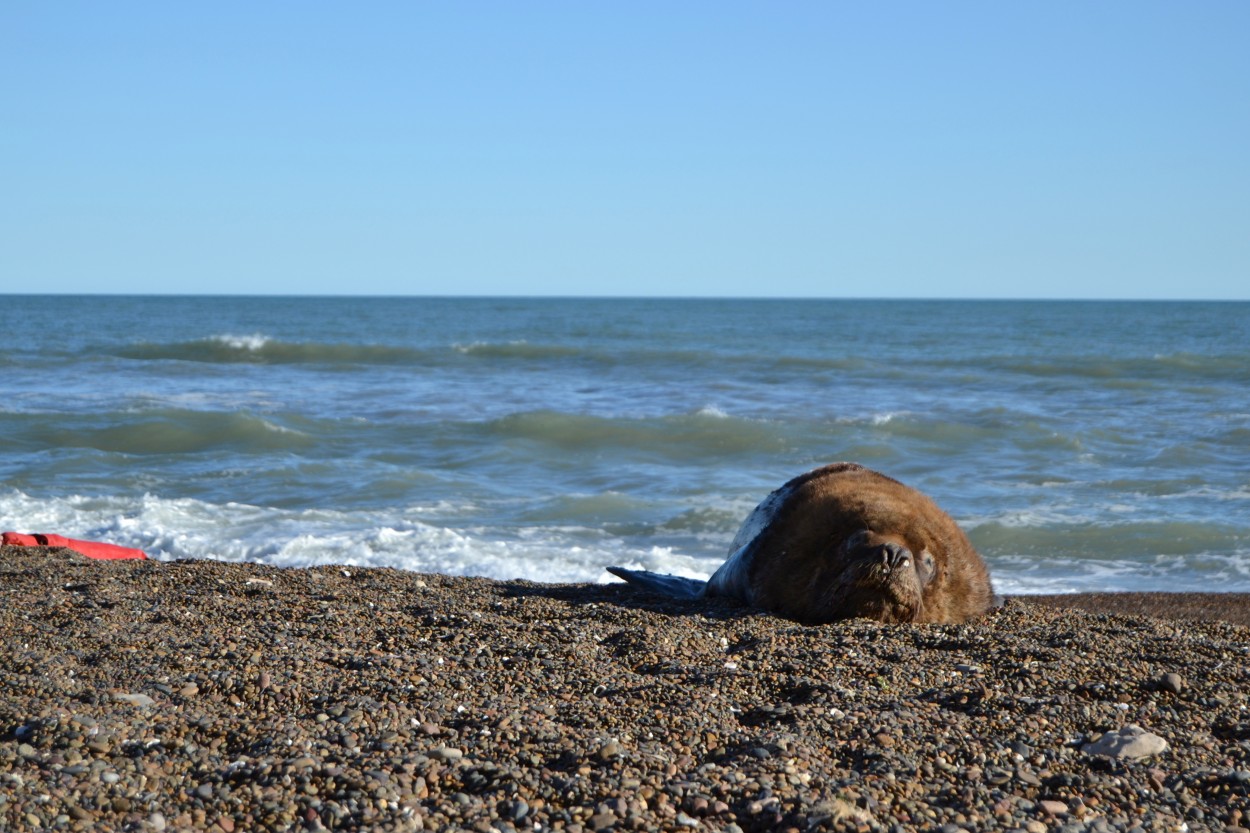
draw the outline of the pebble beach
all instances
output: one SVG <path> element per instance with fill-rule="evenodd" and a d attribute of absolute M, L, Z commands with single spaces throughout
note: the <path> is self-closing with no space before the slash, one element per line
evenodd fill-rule
<path fill-rule="evenodd" d="M 862 620 L 810 628 L 727 604 L 661 600 L 619 584 L 537 584 L 352 567 L 298 568 L 206 561 L 93 562 L 62 549 L 0 549 L 0 830 L 354 830 L 977 831 L 1241 831 L 1250 821 L 1250 638 L 1247 597 L 1235 594 L 1113 594 L 1016 598 L 974 625 L 883 625 Z"/>

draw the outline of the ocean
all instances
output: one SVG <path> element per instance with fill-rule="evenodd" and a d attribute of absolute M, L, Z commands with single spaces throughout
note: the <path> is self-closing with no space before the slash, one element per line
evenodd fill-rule
<path fill-rule="evenodd" d="M 158 559 L 216 559 L 288 566 L 356 565 L 553 582 L 604 582 L 611 564 L 706 578 L 722 560 L 740 522 L 767 493 L 801 471 L 841 459 L 862 463 L 925 491 L 960 523 L 989 564 L 998 590 L 1010 594 L 1135 590 L 1250 590 L 1250 303 L 766 300 L 1 296 L 6 332 L 0 351 L 0 529 L 45 532 L 139 547 Z"/>

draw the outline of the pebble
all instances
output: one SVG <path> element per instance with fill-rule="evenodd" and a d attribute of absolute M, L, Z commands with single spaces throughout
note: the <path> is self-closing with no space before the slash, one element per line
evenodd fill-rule
<path fill-rule="evenodd" d="M 439 747 L 430 751 L 430 757 L 447 762 L 459 760 L 464 757 L 464 753 L 461 749 L 449 747 Z"/>
<path fill-rule="evenodd" d="M 112 699 L 118 702 L 122 702 L 141 707 L 151 707 L 156 705 L 156 701 L 149 696 L 141 693 L 124 693 L 116 692 L 112 694 Z"/>
<path fill-rule="evenodd" d="M 1133 760 L 1160 754 L 1168 749 L 1168 743 L 1164 738 L 1148 732 L 1139 726 L 1131 724 L 1114 731 L 1105 733 L 1096 740 L 1083 746 L 1083 751 L 1092 755 L 1102 755 Z"/>
<path fill-rule="evenodd" d="M 1157 686 L 1160 690 L 1169 692 L 1174 694 L 1178 694 L 1184 689 L 1184 680 L 1178 673 L 1170 672 L 1162 675 L 1157 682 Z"/>

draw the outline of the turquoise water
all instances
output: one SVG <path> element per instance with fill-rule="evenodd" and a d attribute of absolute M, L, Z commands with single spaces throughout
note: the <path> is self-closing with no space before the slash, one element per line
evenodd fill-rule
<path fill-rule="evenodd" d="M 138 545 L 159 558 L 214 558 L 294 565 L 341 563 L 556 581 L 604 581 L 603 566 L 617 563 L 702 577 L 714 569 L 742 519 L 767 492 L 798 472 L 835 460 L 856 460 L 925 490 L 966 528 L 1005 592 L 1214 589 L 1250 591 L 1250 304 L 847 301 L 94 297 L 0 296 L 7 324 L 0 369 L 0 526 Z"/>

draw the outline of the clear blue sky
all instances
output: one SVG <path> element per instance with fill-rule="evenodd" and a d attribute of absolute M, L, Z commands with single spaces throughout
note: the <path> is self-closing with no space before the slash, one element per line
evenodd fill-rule
<path fill-rule="evenodd" d="M 1250 2 L 794 2 L 152 3 L 8 1 L 0 12 L 0 292 L 664 295 L 942 297 L 1250 298 Z"/>

